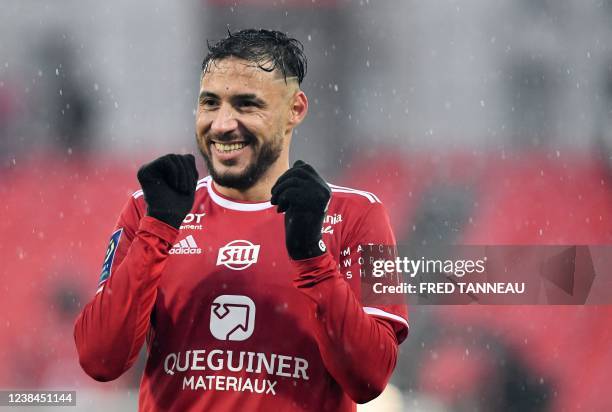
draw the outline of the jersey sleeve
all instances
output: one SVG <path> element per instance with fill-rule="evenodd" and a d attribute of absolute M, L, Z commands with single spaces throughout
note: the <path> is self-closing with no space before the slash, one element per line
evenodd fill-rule
<path fill-rule="evenodd" d="M 329 251 L 318 257 L 293 262 L 298 274 L 293 284 L 311 300 L 314 319 L 314 334 L 324 364 L 329 373 L 355 402 L 362 403 L 372 400 L 384 390 L 396 365 L 400 340 L 407 335 L 407 321 L 402 315 L 406 312 L 400 308 L 390 308 L 364 307 L 354 289 L 340 272 L 338 263 Z M 357 253 L 358 245 L 368 241 L 394 241 L 384 210 L 381 204 L 378 210 L 370 209 L 357 221 L 347 233 L 346 239 Z M 372 227 L 381 224 L 387 226 L 382 228 Z M 382 217 L 386 219 L 374 220 Z"/>
<path fill-rule="evenodd" d="M 149 216 L 142 216 L 135 197 L 131 197 L 121 213 L 113 232 L 106 252 L 95 296 L 83 309 L 75 323 L 74 336 L 80 363 L 85 372 L 96 380 L 105 381 L 115 379 L 131 367 L 137 357 L 149 327 L 150 315 L 155 302 L 159 280 L 167 259 L 169 250 L 178 236 L 178 230 Z"/>
<path fill-rule="evenodd" d="M 375 299 L 364 299 L 368 294 L 364 289 L 370 286 L 367 282 L 361 281 L 371 277 L 370 268 L 368 268 L 367 261 L 370 256 L 364 253 L 371 246 L 381 246 L 388 253 L 394 254 L 396 249 L 396 240 L 392 230 L 387 212 L 383 204 L 377 201 L 369 204 L 365 212 L 355 222 L 351 229 L 343 239 L 344 243 L 341 249 L 340 270 L 345 278 L 350 278 L 349 284 L 363 305 L 363 310 L 369 315 L 384 320 L 392 326 L 400 343 L 407 337 L 409 328 L 407 304 L 403 303 L 398 303 L 396 298 L 392 304 L 381 304 Z M 396 255 L 383 257 L 393 260 Z"/>

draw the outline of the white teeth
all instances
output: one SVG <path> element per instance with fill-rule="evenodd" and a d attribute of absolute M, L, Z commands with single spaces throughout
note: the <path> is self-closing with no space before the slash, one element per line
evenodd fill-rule
<path fill-rule="evenodd" d="M 236 150 L 242 149 L 245 145 L 245 143 L 237 143 L 227 144 L 219 143 L 215 142 L 214 144 L 217 150 L 224 152 L 230 152 Z"/>

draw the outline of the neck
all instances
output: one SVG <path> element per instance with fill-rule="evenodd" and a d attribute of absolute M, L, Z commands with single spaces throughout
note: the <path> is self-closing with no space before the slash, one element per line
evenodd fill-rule
<path fill-rule="evenodd" d="M 289 169 L 289 165 L 288 158 L 283 158 L 281 157 L 268 170 L 253 186 L 245 190 L 240 190 L 233 188 L 222 186 L 215 182 L 213 182 L 215 188 L 219 193 L 228 198 L 241 201 L 256 202 L 265 202 L 270 200 L 271 196 L 271 190 L 278 179 L 285 171 Z"/>

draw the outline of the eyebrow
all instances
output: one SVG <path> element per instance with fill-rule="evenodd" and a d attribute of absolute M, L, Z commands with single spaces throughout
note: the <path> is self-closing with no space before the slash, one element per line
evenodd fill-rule
<path fill-rule="evenodd" d="M 263 100 L 252 93 L 242 93 L 244 94 L 239 94 L 231 96 L 230 100 L 233 102 L 244 100 L 248 100 L 252 102 L 261 107 L 268 106 Z M 207 91 L 202 91 L 199 96 L 199 101 L 203 100 L 204 98 L 209 97 L 215 99 L 221 99 L 217 94 Z"/>
<path fill-rule="evenodd" d="M 209 97 L 218 99 L 219 97 L 219 96 L 211 92 L 203 91 L 200 94 L 198 99 L 201 100 L 206 97 Z"/>

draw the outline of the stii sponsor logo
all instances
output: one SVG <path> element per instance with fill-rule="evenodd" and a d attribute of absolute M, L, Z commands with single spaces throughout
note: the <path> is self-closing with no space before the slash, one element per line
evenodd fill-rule
<path fill-rule="evenodd" d="M 216 266 L 223 265 L 233 270 L 244 270 L 257 262 L 259 254 L 260 245 L 256 245 L 246 240 L 234 240 L 219 249 Z"/>

